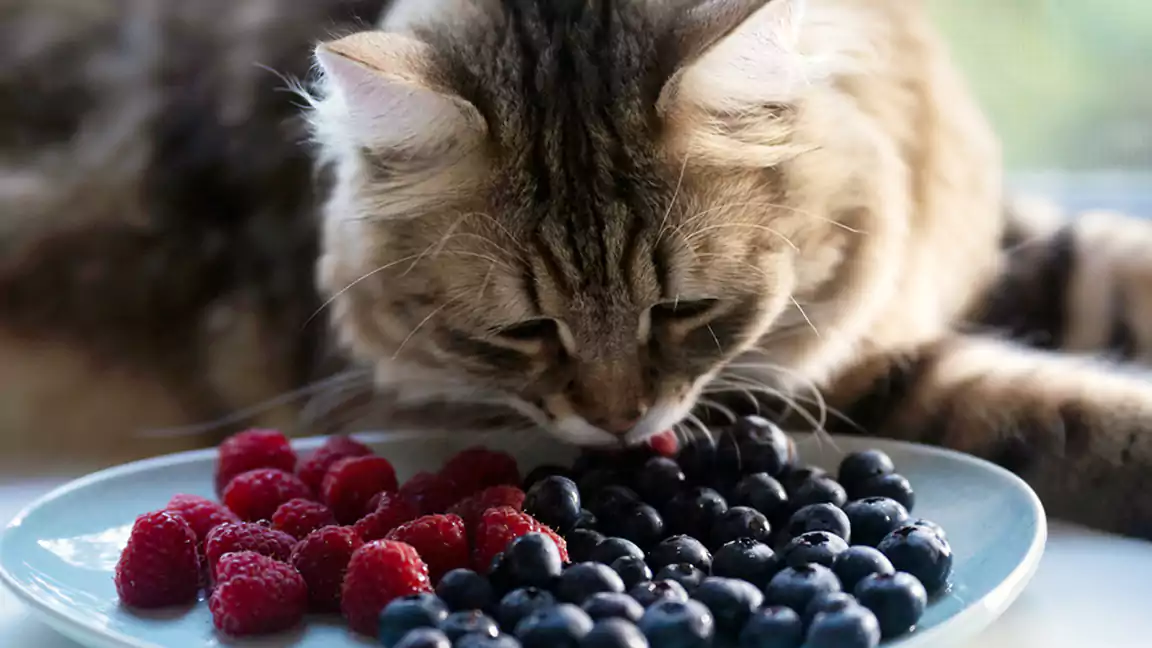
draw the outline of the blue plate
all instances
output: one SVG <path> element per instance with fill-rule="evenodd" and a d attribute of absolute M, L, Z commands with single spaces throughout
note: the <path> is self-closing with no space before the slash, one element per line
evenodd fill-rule
<path fill-rule="evenodd" d="M 314 618 L 297 631 L 259 640 L 235 641 L 216 635 L 205 603 L 157 613 L 132 612 L 119 606 L 111 574 L 136 515 L 163 507 L 171 495 L 181 492 L 213 497 L 214 450 L 183 453 L 130 464 L 99 472 L 65 485 L 32 504 L 12 521 L 0 539 L 0 578 L 48 624 L 84 645 L 102 648 L 141 647 L 192 648 L 223 645 L 321 647 L 371 646 L 374 642 L 350 634 L 338 619 Z M 875 447 L 886 451 L 917 491 L 915 515 L 936 521 L 946 529 L 956 557 L 951 589 L 932 603 L 915 633 L 889 644 L 903 648 L 938 648 L 969 640 L 999 616 L 1012 603 L 1036 571 L 1046 539 L 1046 520 L 1039 499 L 1023 481 L 997 466 L 965 455 L 924 446 L 866 438 L 797 436 L 802 460 L 833 471 L 843 453 Z M 401 479 L 425 469 L 436 469 L 451 453 L 478 442 L 516 455 L 524 469 L 545 462 L 566 462 L 574 458 L 574 451 L 538 434 L 441 436 L 411 433 L 363 434 L 360 438 L 394 463 Z M 302 453 L 316 448 L 323 440 L 309 439 L 294 443 Z"/>

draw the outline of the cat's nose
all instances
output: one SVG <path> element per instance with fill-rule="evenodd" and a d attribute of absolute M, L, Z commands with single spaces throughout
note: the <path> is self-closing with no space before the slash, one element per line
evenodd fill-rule
<path fill-rule="evenodd" d="M 645 412 L 641 406 L 625 412 L 596 418 L 590 422 L 604 430 L 613 434 L 622 435 L 630 431 L 639 423 Z"/>

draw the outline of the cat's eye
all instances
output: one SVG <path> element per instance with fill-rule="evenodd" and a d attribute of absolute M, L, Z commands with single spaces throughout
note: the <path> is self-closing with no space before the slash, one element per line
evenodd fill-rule
<path fill-rule="evenodd" d="M 495 331 L 496 336 L 510 341 L 521 342 L 535 342 L 544 340 L 556 335 L 557 331 L 556 321 L 549 318 L 535 318 L 500 328 Z"/>
<path fill-rule="evenodd" d="M 721 301 L 714 298 L 704 298 L 702 299 L 687 299 L 671 300 L 654 305 L 651 309 L 651 314 L 654 320 L 691 320 L 705 316 L 715 309 Z"/>

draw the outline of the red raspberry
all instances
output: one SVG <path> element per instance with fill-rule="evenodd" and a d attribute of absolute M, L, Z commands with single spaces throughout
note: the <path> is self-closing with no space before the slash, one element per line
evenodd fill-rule
<path fill-rule="evenodd" d="M 401 486 L 399 491 L 402 496 L 417 507 L 421 514 L 426 515 L 442 513 L 462 496 L 457 496 L 458 487 L 450 478 L 444 475 L 427 472 L 419 472 L 411 477 Z"/>
<path fill-rule="evenodd" d="M 205 554 L 210 574 L 214 573 L 217 563 L 224 554 L 242 551 L 252 551 L 282 562 L 288 561 L 296 541 L 293 537 L 281 531 L 275 530 L 261 524 L 242 522 L 220 525 L 208 534 L 205 545 Z"/>
<path fill-rule="evenodd" d="M 298 539 L 302 539 L 314 530 L 337 523 L 330 509 L 321 503 L 305 499 L 297 498 L 288 501 L 280 505 L 272 516 L 272 528 L 286 533 Z"/>
<path fill-rule="evenodd" d="M 450 508 L 447 512 L 460 516 L 464 521 L 466 527 L 471 530 L 478 524 L 484 512 L 491 508 L 507 506 L 521 512 L 526 494 L 516 486 L 501 485 L 491 487 L 458 502 Z"/>
<path fill-rule="evenodd" d="M 281 504 L 295 498 L 310 499 L 312 495 L 308 488 L 292 473 L 270 468 L 263 468 L 246 472 L 234 477 L 225 489 L 223 499 L 225 505 L 245 521 L 269 520 Z"/>
<path fill-rule="evenodd" d="M 200 581 L 200 567 L 196 536 L 190 525 L 179 515 L 166 511 L 157 511 L 140 516 L 134 523 L 127 545 L 121 554 L 114 571 L 114 582 L 121 601 L 126 605 L 141 608 L 154 608 L 191 602 L 196 599 Z"/>
<path fill-rule="evenodd" d="M 198 540 L 202 544 L 211 530 L 221 524 L 239 522 L 239 518 L 230 510 L 218 503 L 196 495 L 184 494 L 176 494 L 170 500 L 164 509 L 184 519 L 194 531 Z"/>
<path fill-rule="evenodd" d="M 440 473 L 452 479 L 457 485 L 457 500 L 489 487 L 499 485 L 519 485 L 521 481 L 516 460 L 508 454 L 481 447 L 472 447 L 459 452 L 448 460 L 441 469 Z"/>
<path fill-rule="evenodd" d="M 349 527 L 328 526 L 312 532 L 297 544 L 291 555 L 291 563 L 303 577 L 308 586 L 310 604 L 317 612 L 332 612 L 340 610 L 341 589 L 348 564 L 354 552 L 364 544 L 363 540 Z"/>
<path fill-rule="evenodd" d="M 551 529 L 530 516 L 511 507 L 498 507 L 484 512 L 474 534 L 475 544 L 473 555 L 474 569 L 481 573 L 487 572 L 495 555 L 504 551 L 510 541 L 531 532 L 539 532 L 549 536 L 555 542 L 564 563 L 569 561 L 565 541 Z"/>
<path fill-rule="evenodd" d="M 395 491 L 398 486 L 394 468 L 386 458 L 374 456 L 346 457 L 332 465 L 322 483 L 323 498 L 341 524 L 352 524 L 358 520 L 372 496 L 383 491 Z"/>
<path fill-rule="evenodd" d="M 354 552 L 349 563 L 342 588 L 341 608 L 352 629 L 363 634 L 376 636 L 379 612 L 393 599 L 421 592 L 431 591 L 427 567 L 415 549 L 405 543 L 387 540 L 379 540 L 365 544 Z"/>
<path fill-rule="evenodd" d="M 224 555 L 216 567 L 216 585 L 208 603 L 216 628 L 229 635 L 238 636 L 274 633 L 291 627 L 302 620 L 307 608 L 308 589 L 304 579 L 294 567 L 251 551 L 245 551 Z"/>
<path fill-rule="evenodd" d="M 467 567 L 469 563 L 469 545 L 463 520 L 455 515 L 431 515 L 421 517 L 399 526 L 387 535 L 387 539 L 406 543 L 414 547 L 428 567 L 429 577 L 433 584 L 437 583 L 443 574 L 455 568 Z"/>
<path fill-rule="evenodd" d="M 383 492 L 373 498 L 377 503 L 376 509 L 355 523 L 354 528 L 360 537 L 366 541 L 382 539 L 391 531 L 402 524 L 415 519 L 419 516 L 419 512 L 413 505 L 396 493 Z"/>
<path fill-rule="evenodd" d="M 659 455 L 666 457 L 675 457 L 679 451 L 679 444 L 674 432 L 670 430 L 656 435 L 652 437 L 648 440 L 648 445 Z"/>
<path fill-rule="evenodd" d="M 273 430 L 253 429 L 230 436 L 218 447 L 218 459 L 216 468 L 215 485 L 217 494 L 222 494 L 229 481 L 234 477 L 242 473 L 259 468 L 275 468 L 289 472 L 295 470 L 296 456 L 285 436 L 279 432 Z"/>
<path fill-rule="evenodd" d="M 306 461 L 299 467 L 297 473 L 300 478 L 316 495 L 320 495 L 323 479 L 330 467 L 337 461 L 349 457 L 372 455 L 372 450 L 363 444 L 348 436 L 339 435 L 328 438 L 322 446 Z"/>

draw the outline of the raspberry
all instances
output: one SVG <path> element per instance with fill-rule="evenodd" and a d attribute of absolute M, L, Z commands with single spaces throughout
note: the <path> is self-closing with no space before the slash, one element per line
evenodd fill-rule
<path fill-rule="evenodd" d="M 205 557 L 208 563 L 209 573 L 214 573 L 217 563 L 224 554 L 241 551 L 252 551 L 282 562 L 288 561 L 296 541 L 293 537 L 281 531 L 275 530 L 261 524 L 242 522 L 220 525 L 208 534 L 205 545 Z"/>
<path fill-rule="evenodd" d="M 190 525 L 179 515 L 165 510 L 142 515 L 135 521 L 126 547 L 121 554 L 115 569 L 114 580 L 119 597 L 125 605 L 142 608 L 162 607 L 195 601 L 199 587 L 200 569 L 196 535 Z"/>
<path fill-rule="evenodd" d="M 448 509 L 448 513 L 459 515 L 464 521 L 466 528 L 473 529 L 479 522 L 483 513 L 488 509 L 506 506 L 522 512 L 525 493 L 516 486 L 501 485 L 488 488 L 478 493 L 459 501 Z"/>
<path fill-rule="evenodd" d="M 437 583 L 443 574 L 456 568 L 468 567 L 469 561 L 469 545 L 463 521 L 460 517 L 453 515 L 431 515 L 421 517 L 401 525 L 387 535 L 387 539 L 407 543 L 416 549 L 428 567 L 431 583 Z"/>
<path fill-rule="evenodd" d="M 656 435 L 652 437 L 648 440 L 648 444 L 656 454 L 666 457 L 674 457 L 678 454 L 679 448 L 679 444 L 674 432 L 670 430 Z"/>
<path fill-rule="evenodd" d="M 399 491 L 402 496 L 417 507 L 421 515 L 427 515 L 445 512 L 449 506 L 468 493 L 458 496 L 458 487 L 450 478 L 444 475 L 427 472 L 419 472 L 411 477 L 401 486 Z"/>
<path fill-rule="evenodd" d="M 366 541 L 382 539 L 392 530 L 404 523 L 413 520 L 419 516 L 419 512 L 413 505 L 396 493 L 383 492 L 373 498 L 377 503 L 376 509 L 355 523 L 354 528 L 361 538 Z"/>
<path fill-rule="evenodd" d="M 295 498 L 280 505 L 272 516 L 272 528 L 286 533 L 298 539 L 302 539 L 314 530 L 327 526 L 336 524 L 335 518 L 329 508 L 318 502 L 300 498 Z"/>
<path fill-rule="evenodd" d="M 273 633 L 289 628 L 302 620 L 307 607 L 308 589 L 304 579 L 292 566 L 253 552 L 245 551 L 224 555 L 216 567 L 217 585 L 208 602 L 216 628 L 229 635 L 238 636 Z"/>
<path fill-rule="evenodd" d="M 499 485 L 519 485 L 521 481 L 516 459 L 505 453 L 494 451 L 481 447 L 472 447 L 459 452 L 448 460 L 439 473 L 452 479 L 457 485 L 457 500 L 489 487 Z"/>
<path fill-rule="evenodd" d="M 222 494 L 231 479 L 241 473 L 260 468 L 275 468 L 289 472 L 295 470 L 296 456 L 285 436 L 279 432 L 272 430 L 253 429 L 230 436 L 218 447 L 218 459 L 216 467 L 215 486 L 217 494 Z"/>
<path fill-rule="evenodd" d="M 569 558 L 565 541 L 551 529 L 528 515 L 509 507 L 498 507 L 484 512 L 474 534 L 475 544 L 473 555 L 473 564 L 476 571 L 484 574 L 488 573 L 494 557 L 505 550 L 509 542 L 528 533 L 537 532 L 547 535 L 554 541 L 560 553 L 562 561 L 568 562 Z"/>
<path fill-rule="evenodd" d="M 291 563 L 301 574 L 308 586 L 310 604 L 317 612 L 334 612 L 340 610 L 341 589 L 348 564 L 354 552 L 365 543 L 352 529 L 346 527 L 330 526 L 316 530 L 299 542 L 292 552 Z"/>
<path fill-rule="evenodd" d="M 323 479 L 330 467 L 337 461 L 349 457 L 372 455 L 371 449 L 348 436 L 339 435 L 328 438 L 322 446 L 316 450 L 314 454 L 298 468 L 297 474 L 300 478 L 316 495 L 320 495 Z"/>
<path fill-rule="evenodd" d="M 178 516 L 185 520 L 195 533 L 198 541 L 202 544 L 211 530 L 220 524 L 239 522 L 239 518 L 230 510 L 218 503 L 199 496 L 187 494 L 177 494 L 170 499 L 165 510 Z"/>
<path fill-rule="evenodd" d="M 375 456 L 346 457 L 332 465 L 322 483 L 323 498 L 341 524 L 353 524 L 359 519 L 368 501 L 376 494 L 383 491 L 395 491 L 398 486 L 394 468 L 385 458 Z"/>
<path fill-rule="evenodd" d="M 233 478 L 224 491 L 223 500 L 225 505 L 245 521 L 269 520 L 280 505 L 292 499 L 299 498 L 308 499 L 313 496 L 306 486 L 292 473 L 270 468 L 262 468 L 243 473 Z"/>
<path fill-rule="evenodd" d="M 367 543 L 354 552 L 349 563 L 342 588 L 341 608 L 352 629 L 363 634 L 376 636 L 378 617 L 383 608 L 395 598 L 431 590 L 427 567 L 415 549 L 405 543 L 387 540 L 380 540 Z"/>

